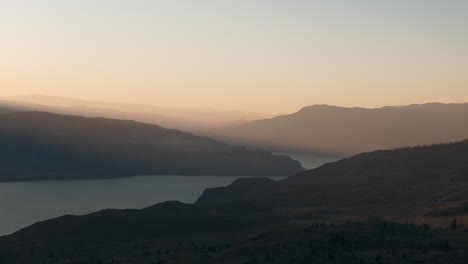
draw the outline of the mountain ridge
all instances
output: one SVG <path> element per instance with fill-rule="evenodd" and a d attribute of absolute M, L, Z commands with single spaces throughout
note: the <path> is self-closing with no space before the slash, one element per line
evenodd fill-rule
<path fill-rule="evenodd" d="M 468 197 L 465 192 L 468 188 L 468 139 L 460 142 L 427 146 L 410 147 L 393 150 L 382 150 L 359 154 L 336 162 L 326 164 L 318 168 L 299 173 L 277 182 L 252 179 L 239 180 L 226 187 L 207 189 L 198 200 L 197 204 L 233 203 L 238 202 L 253 201 L 277 204 L 284 206 L 320 206 L 361 210 L 379 211 L 383 214 L 417 216 L 435 214 L 445 211 L 447 216 L 459 214 L 465 210 L 468 214 Z M 244 187 L 238 189 L 239 184 Z"/>
<path fill-rule="evenodd" d="M 188 175 L 233 175 L 240 176 L 271 175 L 287 175 L 294 171 L 302 171 L 300 163 L 285 156 L 278 156 L 262 150 L 251 150 L 241 147 L 236 147 L 205 137 L 197 136 L 173 129 L 166 129 L 159 126 L 127 120 L 121 120 L 61 115 L 41 112 L 18 112 L 0 115 L 0 136 L 1 145 L 0 154 L 6 165 L 0 168 L 1 181 L 17 181 L 41 179 L 69 179 L 108 178 L 120 176 L 132 176 L 145 174 Z"/>
<path fill-rule="evenodd" d="M 277 152 L 294 152 L 343 157 L 351 156 L 355 154 L 375 150 L 457 141 L 465 139 L 468 135 L 468 103 L 454 104 L 430 103 L 426 104 L 375 108 L 348 108 L 325 105 L 314 105 L 305 107 L 290 115 L 282 115 L 269 119 L 255 120 L 243 124 L 228 126 L 210 131 L 208 135 L 227 142 L 243 145 L 249 145 Z"/>
<path fill-rule="evenodd" d="M 88 114 L 94 114 L 94 116 L 100 116 L 114 118 L 120 118 L 117 112 L 122 112 L 129 116 L 133 115 L 132 119 L 136 119 L 147 122 L 148 116 L 152 116 L 155 124 L 162 123 L 171 128 L 175 128 L 193 131 L 201 131 L 213 127 L 217 127 L 219 124 L 235 122 L 242 119 L 251 120 L 268 117 L 269 115 L 247 111 L 235 110 L 221 110 L 202 107 L 168 107 L 149 104 L 144 104 L 117 102 L 105 102 L 88 100 L 76 98 L 44 95 L 19 95 L 21 96 L 4 97 L 0 97 L 0 99 L 8 102 L 23 104 L 38 104 L 51 109 L 56 108 L 60 111 L 69 108 L 88 107 L 92 110 L 94 108 L 102 110 L 96 113 L 88 112 Z M 80 111 L 69 114 L 82 115 Z M 102 109 L 107 109 L 109 113 L 103 112 Z M 146 118 L 140 120 L 140 115 Z"/>

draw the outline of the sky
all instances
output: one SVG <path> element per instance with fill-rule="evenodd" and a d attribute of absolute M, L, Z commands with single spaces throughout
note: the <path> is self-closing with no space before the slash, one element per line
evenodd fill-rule
<path fill-rule="evenodd" d="M 468 1 L 462 0 L 341 0 L 120 0 L 0 0 L 0 96 L 35 94 L 75 97 L 93 100 L 144 103 L 176 107 L 183 106 L 246 110 L 267 113 L 290 112 L 307 105 L 318 104 L 370 107 L 431 102 L 468 102 Z"/>

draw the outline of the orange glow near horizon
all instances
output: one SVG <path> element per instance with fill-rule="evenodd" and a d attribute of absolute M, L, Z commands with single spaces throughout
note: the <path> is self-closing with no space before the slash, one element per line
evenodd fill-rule
<path fill-rule="evenodd" d="M 431 102 L 468 102 L 468 19 L 466 15 L 468 5 L 461 1 L 444 5 L 436 1 L 392 1 L 391 5 L 364 0 L 354 4 L 338 1 L 266 1 L 262 0 L 218 2 L 207 0 L 197 2 L 184 0 L 170 1 L 99 1 L 31 1 L 0 4 L 0 30 L 5 33 L 0 36 L 0 96 L 39 94 L 79 98 L 102 101 L 142 103 L 176 107 L 210 107 L 220 109 L 235 109 L 266 113 L 293 112 L 306 105 L 317 104 L 370 107 Z"/>

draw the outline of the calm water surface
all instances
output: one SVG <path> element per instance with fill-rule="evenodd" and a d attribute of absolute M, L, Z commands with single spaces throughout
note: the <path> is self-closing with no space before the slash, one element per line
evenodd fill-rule
<path fill-rule="evenodd" d="M 36 222 L 67 214 L 81 215 L 107 208 L 123 209 L 128 208 L 143 208 L 163 201 L 176 200 L 187 203 L 193 203 L 202 193 L 205 188 L 224 186 L 228 185 L 238 177 L 212 176 L 138 176 L 127 178 L 120 178 L 104 180 L 56 181 L 9 183 L 0 183 L 0 236 L 11 233 Z M 312 168 L 333 161 L 328 158 L 300 155 L 289 155 L 301 162 L 305 168 Z M 277 181 L 282 177 L 271 177 Z"/>
<path fill-rule="evenodd" d="M 307 169 L 313 169 L 325 164 L 337 161 L 341 158 L 327 157 L 315 156 L 303 154 L 280 153 L 276 154 L 291 156 L 290 157 L 300 162 L 303 167 Z"/>

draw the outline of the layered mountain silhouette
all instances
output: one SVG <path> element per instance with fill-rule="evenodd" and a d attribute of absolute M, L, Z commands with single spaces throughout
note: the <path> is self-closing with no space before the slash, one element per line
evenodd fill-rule
<path fill-rule="evenodd" d="M 315 261 L 323 263 L 462 263 L 468 255 L 466 231 L 461 224 L 464 216 L 468 216 L 467 198 L 468 176 L 468 140 L 457 143 L 379 151 L 362 154 L 295 175 L 278 182 L 263 178 L 240 179 L 227 187 L 208 189 L 195 204 L 168 202 L 139 210 L 106 210 L 83 216 L 65 216 L 35 224 L 11 235 L 0 238 L 0 261 L 11 264 L 48 262 L 61 263 L 308 263 Z"/>
<path fill-rule="evenodd" d="M 202 131 L 226 124 L 238 123 L 242 120 L 254 120 L 269 117 L 269 115 L 245 111 L 238 111 L 220 110 L 208 108 L 186 107 L 164 107 L 155 105 L 143 104 L 122 103 L 93 101 L 74 98 L 40 95 L 24 95 L 22 96 L 0 97 L 1 104 L 7 104 L 32 110 L 93 117 L 103 117 L 121 119 L 129 119 L 141 122 L 157 124 L 164 127 L 184 130 L 194 132 Z"/>
<path fill-rule="evenodd" d="M 158 126 L 130 121 L 99 118 L 90 118 L 60 115 L 41 112 L 19 112 L 0 115 L 0 158 L 2 162 L 0 169 L 0 181 L 14 181 L 60 179 L 106 178 L 147 174 L 154 175 L 247 175 L 251 176 L 258 175 L 286 175 L 303 170 L 299 163 L 288 157 L 276 155 L 260 150 L 249 150 L 245 148 L 232 146 L 207 138 L 193 135 L 176 130 L 166 129 Z"/>
<path fill-rule="evenodd" d="M 121 111 L 110 108 L 101 108 L 93 106 L 87 106 L 86 104 L 68 105 L 70 106 L 40 104 L 38 103 L 32 103 L 24 101 L 0 101 L 0 106 L 17 111 L 32 111 L 47 112 L 65 115 L 74 115 L 88 117 L 101 117 L 115 119 L 132 120 L 145 123 L 154 124 L 167 128 L 178 129 L 185 131 L 196 131 L 205 130 L 213 125 L 206 122 L 166 116 L 160 114 L 150 113 L 145 113 Z M 76 103 L 82 102 L 78 100 Z"/>
<path fill-rule="evenodd" d="M 300 152 L 342 157 L 375 150 L 458 141 L 465 139 L 468 135 L 468 103 L 462 104 L 449 104 L 432 103 L 428 104 L 397 107 L 386 107 L 374 109 L 358 108 L 348 108 L 323 105 L 317 105 L 306 107 L 296 113 L 273 118 L 253 121 L 243 124 L 228 126 L 214 130 L 209 134 L 221 140 L 239 144 L 259 147 L 278 152 Z"/>

